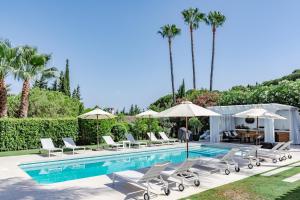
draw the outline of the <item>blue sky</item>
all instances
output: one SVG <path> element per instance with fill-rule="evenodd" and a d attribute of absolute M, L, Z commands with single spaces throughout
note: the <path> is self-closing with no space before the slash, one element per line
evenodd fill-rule
<path fill-rule="evenodd" d="M 137 104 L 142 107 L 146 107 L 160 96 L 170 93 L 171 89 L 167 42 L 156 33 L 163 24 L 174 23 L 183 29 L 181 36 L 175 38 L 173 47 L 174 59 L 175 84 L 177 88 L 184 78 L 188 88 L 192 88 L 192 73 L 189 36 L 188 30 L 182 19 L 180 12 L 184 9 L 191 7 L 198 7 L 201 11 L 206 13 L 212 10 L 219 10 L 227 17 L 227 21 L 217 32 L 215 70 L 215 89 L 222 90 L 241 84 L 253 84 L 285 75 L 300 67 L 300 28 L 299 24 L 300 14 L 299 10 L 300 2 L 296 0 L 283 1 L 265 0 L 251 0 L 246 1 L 234 0 L 221 1 L 217 0 L 125 0 L 87 0 L 83 1 L 63 0 L 40 1 L 36 0 L 19 1 L 15 0 L 2 0 L 0 16 L 0 37 L 9 39 L 13 45 L 29 44 L 37 47 L 41 53 L 52 53 L 53 58 L 50 64 L 64 70 L 65 59 L 69 57 L 71 70 L 72 86 L 80 85 L 83 99 L 87 107 L 96 105 L 120 108 L 128 107 L 132 104 Z M 195 34 L 195 46 L 197 81 L 197 86 L 208 88 L 211 51 L 211 32 L 209 27 L 203 24 Z M 7 82 L 12 83 L 12 90 L 15 94 L 20 91 L 21 83 L 8 78 Z"/>

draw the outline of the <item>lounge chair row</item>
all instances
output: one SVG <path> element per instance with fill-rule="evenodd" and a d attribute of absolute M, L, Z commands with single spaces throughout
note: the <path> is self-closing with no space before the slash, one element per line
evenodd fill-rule
<path fill-rule="evenodd" d="M 135 140 L 135 138 L 130 133 L 126 133 L 125 136 L 127 140 L 120 143 L 115 142 L 111 137 L 112 136 L 102 136 L 103 139 L 107 145 L 113 149 L 117 149 L 116 150 L 120 149 L 125 148 L 126 143 L 129 144 L 129 148 L 131 146 L 135 146 L 139 148 L 143 146 L 147 146 L 147 144 L 146 142 L 142 142 Z M 162 139 L 157 139 L 157 138 L 154 133 L 147 133 L 147 135 L 149 138 L 151 143 L 157 145 L 170 144 L 174 144 L 178 142 L 178 141 L 179 140 L 170 138 L 163 132 L 159 132 L 159 136 L 160 135 Z"/>
<path fill-rule="evenodd" d="M 129 170 L 118 172 L 113 173 L 113 185 L 115 185 L 116 180 L 122 180 L 139 186 L 145 190 L 144 197 L 145 200 L 149 200 L 152 194 L 158 194 L 159 192 L 152 190 L 152 184 L 158 185 L 164 191 L 165 195 L 169 195 L 170 191 L 168 181 L 175 182 L 177 186 L 179 191 L 182 191 L 186 188 L 184 187 L 193 185 L 197 187 L 200 186 L 200 180 L 199 176 L 202 172 L 201 171 L 201 167 L 213 166 L 215 169 L 222 165 L 229 171 L 228 166 L 232 164 L 231 162 L 234 155 L 238 150 L 237 149 L 233 149 L 230 151 L 220 159 L 212 158 L 207 160 L 202 158 L 192 159 L 188 159 L 179 165 L 173 165 L 169 163 L 159 163 L 154 165 L 150 168 L 144 173 L 137 171 L 133 170 Z M 234 163 L 236 171 L 238 172 L 240 171 L 237 163 Z M 213 161 L 215 165 L 211 165 Z"/>
<path fill-rule="evenodd" d="M 61 152 L 62 155 L 63 151 L 63 148 L 59 148 L 55 147 L 53 142 L 51 138 L 41 138 L 40 140 L 42 145 L 42 149 L 48 151 L 48 156 L 49 158 L 51 156 L 51 152 L 57 152 L 57 151 Z M 76 149 L 77 150 L 83 149 L 85 152 L 86 148 L 86 147 L 81 146 L 77 146 L 72 138 L 62 138 L 63 141 L 65 146 L 63 147 L 67 149 L 72 149 L 72 153 L 74 154 Z"/>
<path fill-rule="evenodd" d="M 241 148 L 234 148 L 220 158 L 205 158 L 203 157 L 195 159 L 188 159 L 179 165 L 175 165 L 168 163 L 159 163 L 154 165 L 144 173 L 139 171 L 129 170 L 113 173 L 113 185 L 115 185 L 116 180 L 121 180 L 137 185 L 145 190 L 144 196 L 144 200 L 149 200 L 152 194 L 158 194 L 159 192 L 153 190 L 152 184 L 158 185 L 165 194 L 166 195 L 170 194 L 169 184 L 168 181 L 175 181 L 179 191 L 183 191 L 185 187 L 193 185 L 197 187 L 200 185 L 200 180 L 199 175 L 203 173 L 203 170 L 210 170 L 210 172 L 217 171 L 224 171 L 226 175 L 230 175 L 230 167 L 232 166 L 236 172 L 240 171 L 239 163 L 234 159 L 240 156 L 239 152 L 245 152 L 245 149 Z M 263 155 L 272 159 L 274 155 L 279 156 L 280 160 L 284 160 L 284 156 L 291 159 L 292 157 L 289 150 L 290 142 L 276 144 L 273 149 L 262 149 L 257 147 L 248 149 L 247 154 L 241 154 L 242 158 L 250 159 L 255 158 L 257 162 L 257 166 L 260 166 L 260 156 Z"/>

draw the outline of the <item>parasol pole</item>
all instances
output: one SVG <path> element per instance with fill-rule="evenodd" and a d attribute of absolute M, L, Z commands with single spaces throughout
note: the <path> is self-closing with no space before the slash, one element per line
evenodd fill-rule
<path fill-rule="evenodd" d="M 188 117 L 186 117 L 186 152 L 187 150 L 186 158 L 190 157 L 189 156 L 188 154 L 189 150 L 189 143 L 188 128 Z"/>
<path fill-rule="evenodd" d="M 97 148 L 99 151 L 99 140 L 98 127 L 98 122 L 99 124 L 98 119 L 98 113 L 97 116 Z"/>

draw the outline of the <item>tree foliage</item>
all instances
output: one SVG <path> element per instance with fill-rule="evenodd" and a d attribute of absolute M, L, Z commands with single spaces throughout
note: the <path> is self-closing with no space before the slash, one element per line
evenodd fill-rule
<path fill-rule="evenodd" d="M 61 93 L 61 92 L 45 90 L 45 89 L 34 88 L 31 92 L 29 98 L 29 105 L 28 117 L 37 117 L 41 118 L 58 117 L 75 117 L 82 113 L 83 109 L 83 106 L 81 102 L 75 99 L 69 97 Z M 20 100 L 20 94 L 15 96 L 11 96 L 8 98 L 9 110 L 8 116 L 13 117 L 17 116 L 18 104 Z"/>

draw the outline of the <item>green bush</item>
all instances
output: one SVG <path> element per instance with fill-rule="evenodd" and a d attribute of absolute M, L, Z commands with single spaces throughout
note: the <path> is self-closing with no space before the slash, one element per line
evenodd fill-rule
<path fill-rule="evenodd" d="M 32 149 L 41 148 L 40 138 L 52 138 L 53 142 L 58 146 L 63 146 L 62 137 L 71 137 L 77 140 L 78 136 L 78 126 L 77 119 L 73 118 L 61 119 L 41 119 L 37 118 L 35 119 L 30 118 L 26 119 L 0 119 L 0 151 L 2 151 Z"/>
<path fill-rule="evenodd" d="M 125 139 L 125 133 L 127 133 L 128 128 L 126 123 L 124 122 L 118 122 L 116 123 L 112 126 L 111 131 L 113 137 L 115 141 L 120 141 Z"/>
<path fill-rule="evenodd" d="M 67 117 L 75 117 L 81 114 L 84 110 L 83 105 L 79 100 L 71 98 L 72 97 L 67 96 L 60 92 L 54 91 L 45 90 L 45 89 L 34 88 L 30 91 L 29 102 L 29 108 L 28 117 L 48 118 Z M 10 96 L 8 99 L 8 117 L 16 117 L 19 106 L 20 100 L 20 94 L 15 96 Z"/>
<path fill-rule="evenodd" d="M 96 144 L 97 142 L 97 120 L 78 119 L 79 133 L 79 138 L 78 140 L 79 144 L 86 144 L 84 145 L 91 144 Z M 100 140 L 101 143 L 102 141 L 102 140 L 101 136 L 106 135 L 111 135 L 111 129 L 112 127 L 115 123 L 115 119 L 108 119 L 104 120 L 98 120 L 98 133 Z"/>

